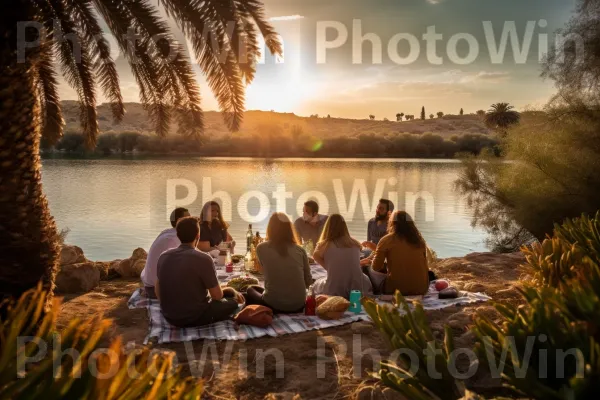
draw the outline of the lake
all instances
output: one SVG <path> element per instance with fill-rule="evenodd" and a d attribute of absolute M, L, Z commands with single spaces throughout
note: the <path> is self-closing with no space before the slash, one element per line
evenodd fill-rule
<path fill-rule="evenodd" d="M 379 198 L 390 198 L 400 208 L 411 213 L 428 244 L 442 257 L 461 256 L 473 251 L 485 251 L 485 233 L 470 227 L 471 213 L 464 200 L 454 192 L 453 185 L 461 169 L 460 163 L 450 160 L 294 159 L 190 158 L 186 159 L 132 160 L 85 160 L 47 159 L 43 161 L 43 185 L 53 214 L 60 229 L 70 229 L 66 242 L 82 247 L 87 257 L 93 260 L 109 260 L 129 257 L 136 247 L 148 248 L 158 233 L 169 226 L 168 215 L 175 205 L 183 205 L 195 215 L 199 214 L 203 203 L 214 195 L 222 204 L 226 220 L 231 223 L 230 232 L 238 243 L 236 253 L 245 253 L 245 235 L 249 223 L 264 236 L 269 216 L 275 211 L 286 212 L 295 219 L 300 215 L 303 202 L 312 198 L 318 201 L 323 213 L 341 212 L 345 217 L 352 235 L 360 241 L 366 240 L 367 221 L 372 217 Z"/>

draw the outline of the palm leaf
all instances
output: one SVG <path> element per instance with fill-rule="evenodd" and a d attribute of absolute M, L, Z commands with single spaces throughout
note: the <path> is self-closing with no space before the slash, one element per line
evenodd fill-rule
<path fill-rule="evenodd" d="M 40 57 L 36 65 L 36 79 L 39 92 L 42 111 L 43 124 L 42 137 L 47 140 L 50 145 L 54 144 L 59 140 L 62 135 L 65 124 L 62 114 L 58 92 L 58 86 L 57 75 L 53 63 L 53 43 L 46 41 L 40 46 Z"/>

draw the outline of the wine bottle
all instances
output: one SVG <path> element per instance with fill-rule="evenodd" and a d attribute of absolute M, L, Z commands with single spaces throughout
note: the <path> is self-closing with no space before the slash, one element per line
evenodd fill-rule
<path fill-rule="evenodd" d="M 247 252 L 249 252 L 251 248 L 252 242 L 253 244 L 253 239 L 252 224 L 249 224 L 249 227 L 246 235 L 247 241 Z"/>

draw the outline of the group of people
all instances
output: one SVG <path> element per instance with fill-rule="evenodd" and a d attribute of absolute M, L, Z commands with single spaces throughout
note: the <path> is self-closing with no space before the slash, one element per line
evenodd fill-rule
<path fill-rule="evenodd" d="M 404 211 L 394 211 L 393 202 L 382 198 L 378 204 L 375 217 L 367 223 L 367 241 L 361 243 L 351 236 L 344 218 L 340 214 L 320 215 L 316 201 L 308 201 L 304 204 L 303 215 L 293 223 L 285 213 L 273 213 L 268 223 L 265 241 L 257 246 L 256 253 L 264 275 L 264 287 L 250 286 L 245 293 L 240 293 L 231 288 L 220 288 L 213 259 L 208 253 L 224 242 L 233 242 L 217 202 L 209 202 L 203 207 L 200 217 L 192 217 L 186 208 L 177 208 L 172 212 L 170 220 L 172 227 L 161 232 L 150 248 L 141 278 L 148 298 L 158 298 L 165 320 L 178 327 L 200 326 L 227 319 L 236 311 L 241 303 L 267 306 L 277 313 L 300 313 L 304 308 L 307 288 L 312 287 L 314 294 L 348 297 L 352 290 L 358 290 L 365 294 L 393 294 L 397 289 L 404 295 L 421 295 L 427 293 L 429 278 L 425 242 L 410 216 Z M 313 282 L 308 255 L 301 245 L 309 241 L 317 244 L 311 257 L 327 271 L 327 277 Z"/>

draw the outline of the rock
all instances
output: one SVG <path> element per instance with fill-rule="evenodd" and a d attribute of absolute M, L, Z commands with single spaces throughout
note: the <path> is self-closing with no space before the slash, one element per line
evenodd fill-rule
<path fill-rule="evenodd" d="M 61 250 L 60 257 L 60 265 L 69 265 L 78 263 L 82 263 L 87 261 L 85 257 L 81 248 L 77 246 L 63 245 Z"/>
<path fill-rule="evenodd" d="M 301 400 L 301 396 L 299 394 L 295 394 L 290 392 L 284 392 L 280 393 L 271 393 L 267 394 L 264 398 L 266 400 Z"/>
<path fill-rule="evenodd" d="M 133 252 L 131 257 L 129 257 L 133 260 L 146 259 L 147 257 L 147 252 L 142 248 L 136 248 Z"/>
<path fill-rule="evenodd" d="M 95 265 L 100 273 L 100 278 L 102 281 L 106 280 L 110 280 L 116 278 L 120 276 L 120 274 L 116 272 L 115 267 L 121 260 L 118 260 L 110 262 L 96 262 Z"/>
<path fill-rule="evenodd" d="M 145 266 L 147 254 L 144 249 L 140 248 L 136 248 L 131 257 L 127 259 L 114 261 L 112 264 L 111 268 L 123 278 L 139 278 L 141 273 Z"/>
<path fill-rule="evenodd" d="M 93 262 L 86 262 L 67 265 L 62 265 L 60 271 L 57 275 L 55 280 L 56 286 L 56 291 L 62 293 L 83 293 L 88 292 L 98 286 L 100 282 L 100 272 L 95 263 Z"/>

